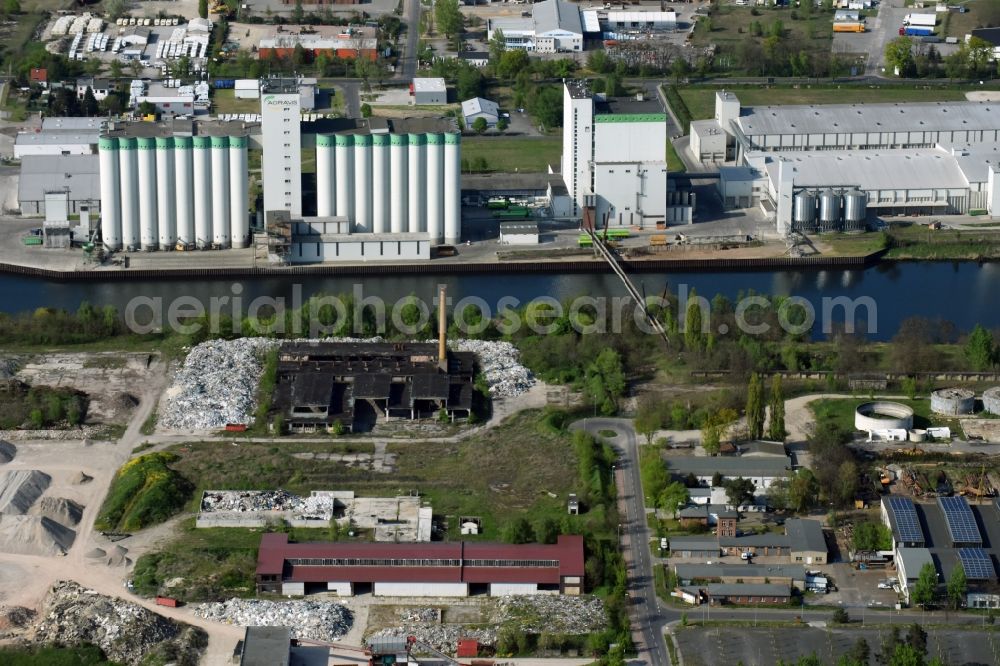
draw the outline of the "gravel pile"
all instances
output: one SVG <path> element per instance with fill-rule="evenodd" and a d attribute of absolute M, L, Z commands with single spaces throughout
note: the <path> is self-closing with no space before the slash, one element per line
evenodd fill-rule
<path fill-rule="evenodd" d="M 304 497 L 279 489 L 272 491 L 207 491 L 203 497 L 201 511 L 205 513 L 226 512 L 291 511 L 297 517 L 325 520 L 330 520 L 333 516 L 335 500 L 331 495 L 320 495 Z"/>
<path fill-rule="evenodd" d="M 513 623 L 521 630 L 528 633 L 541 633 L 586 634 L 605 628 L 606 618 L 603 602 L 599 598 L 583 596 L 541 595 L 510 596 L 497 597 L 490 612 L 490 622 L 499 625 Z"/>
<path fill-rule="evenodd" d="M 350 630 L 353 620 L 351 612 L 340 604 L 320 601 L 276 601 L 241 599 L 234 598 L 225 602 L 194 605 L 194 612 L 199 617 L 218 622 L 243 626 L 283 626 L 291 629 L 293 637 L 335 642 Z"/>
<path fill-rule="evenodd" d="M 172 387 L 168 390 L 164 412 L 159 418 L 159 426 L 170 429 L 202 430 L 222 428 L 228 423 L 249 423 L 254 409 L 257 386 L 262 370 L 262 355 L 268 349 L 276 345 L 278 341 L 262 338 L 242 338 L 234 340 L 215 340 L 202 343 L 192 349 L 174 379 Z"/>
<path fill-rule="evenodd" d="M 398 610 L 397 614 L 401 622 L 436 623 L 440 621 L 440 613 L 439 609 L 433 608 L 404 608 Z"/>
<path fill-rule="evenodd" d="M 484 645 L 492 645 L 496 643 L 497 632 L 492 629 L 470 628 L 459 625 L 445 625 L 407 622 L 400 625 L 379 630 L 368 636 L 368 642 L 384 637 L 414 636 L 421 642 L 440 652 L 447 654 L 455 654 L 457 647 L 457 641 L 461 638 L 472 638 Z"/>
<path fill-rule="evenodd" d="M 519 363 L 519 352 L 512 343 L 500 341 L 465 340 L 452 340 L 450 346 L 455 350 L 475 353 L 492 397 L 497 398 L 516 396 L 529 390 L 535 381 L 529 370 Z"/>

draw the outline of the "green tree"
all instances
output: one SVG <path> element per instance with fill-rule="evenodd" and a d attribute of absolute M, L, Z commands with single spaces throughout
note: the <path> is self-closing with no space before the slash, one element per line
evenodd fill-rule
<path fill-rule="evenodd" d="M 964 346 L 964 354 L 972 369 L 978 371 L 987 371 L 995 365 L 997 353 L 992 334 L 981 325 L 977 325 L 970 334 Z"/>
<path fill-rule="evenodd" d="M 960 608 L 965 598 L 968 588 L 966 575 L 963 566 L 960 564 L 953 569 L 947 583 L 947 595 L 949 603 L 954 610 Z"/>
<path fill-rule="evenodd" d="M 900 76 L 905 76 L 913 63 L 913 53 L 912 55 L 913 44 L 912 40 L 906 36 L 900 36 L 886 43 L 884 54 L 887 65 L 895 71 L 898 71 Z"/>
<path fill-rule="evenodd" d="M 492 65 L 498 65 L 503 55 L 507 51 L 505 36 L 502 29 L 498 29 L 494 30 L 493 37 L 490 39 L 488 48 L 489 52 L 489 59 Z"/>
<path fill-rule="evenodd" d="M 878 522 L 872 521 L 866 521 L 855 524 L 853 532 L 853 546 L 856 551 L 871 552 L 882 550 L 889 550 L 891 547 L 891 534 L 885 526 Z"/>
<path fill-rule="evenodd" d="M 728 501 L 730 505 L 738 507 L 753 501 L 756 490 L 755 484 L 749 479 L 738 477 L 739 478 L 727 480 L 724 485 Z"/>
<path fill-rule="evenodd" d="M 462 29 L 463 22 L 462 15 L 459 8 L 458 0 L 437 0 L 434 4 L 434 14 L 438 29 L 447 36 L 452 37 L 459 35 Z"/>
<path fill-rule="evenodd" d="M 41 429 L 45 424 L 45 420 L 44 415 L 41 409 L 35 408 L 30 411 L 29 418 L 30 423 L 33 429 Z"/>
<path fill-rule="evenodd" d="M 368 103 L 363 103 L 360 107 L 360 112 L 363 118 L 367 118 L 371 117 L 372 113 L 372 106 Z"/>
<path fill-rule="evenodd" d="M 764 433 L 765 411 L 764 389 L 761 377 L 756 372 L 751 374 L 747 391 L 746 409 L 746 414 L 748 433 L 749 437 L 754 440 L 761 439 Z"/>
<path fill-rule="evenodd" d="M 613 414 L 617 409 L 617 401 L 624 393 L 626 382 L 621 358 L 616 350 L 609 348 L 604 348 L 598 355 L 594 361 L 587 366 L 585 373 L 585 379 L 589 394 L 604 414 Z"/>
<path fill-rule="evenodd" d="M 123 66 L 120 60 L 115 59 L 111 61 L 110 66 L 110 74 L 112 78 L 116 80 L 122 78 L 123 71 Z"/>
<path fill-rule="evenodd" d="M 906 643 L 898 643 L 888 662 L 888 666 L 925 666 L 925 656 L 912 646 Z"/>
<path fill-rule="evenodd" d="M 472 128 L 477 134 L 481 134 L 485 132 L 488 127 L 488 124 L 485 118 L 479 117 L 474 120 L 472 124 Z"/>
<path fill-rule="evenodd" d="M 508 128 L 509 124 L 506 118 L 501 118 L 498 119 L 495 127 L 498 132 L 502 133 Z"/>
<path fill-rule="evenodd" d="M 21 13 L 21 8 L 19 0 L 4 0 L 3 5 L 3 10 L 4 14 L 8 16 Z"/>
<path fill-rule="evenodd" d="M 694 297 L 694 293 L 692 289 L 692 295 L 686 308 L 684 324 L 684 336 L 685 346 L 688 350 L 695 351 L 700 351 L 703 340 L 702 324 L 702 313 L 698 299 Z"/>
<path fill-rule="evenodd" d="M 524 517 L 520 517 L 506 524 L 502 531 L 502 538 L 504 542 L 512 544 L 522 544 L 532 542 L 534 535 L 534 531 L 530 523 Z"/>
<path fill-rule="evenodd" d="M 834 610 L 831 620 L 836 624 L 846 624 L 850 622 L 850 618 L 848 612 L 842 608 L 838 608 Z"/>
<path fill-rule="evenodd" d="M 524 49 L 511 49 L 502 53 L 495 67 L 496 73 L 499 78 L 506 80 L 513 80 L 519 73 L 528 69 L 530 64 L 530 58 Z"/>
<path fill-rule="evenodd" d="M 208 15 L 208 0 L 198 0 L 198 13 L 199 17 L 203 19 L 207 19 Z"/>
<path fill-rule="evenodd" d="M 304 14 L 302 3 L 302 0 L 295 0 L 295 2 L 292 14 L 292 19 L 293 23 L 297 24 L 301 24 L 303 20 Z"/>
<path fill-rule="evenodd" d="M 671 73 L 675 84 L 680 83 L 682 79 L 686 78 L 690 72 L 690 65 L 684 57 L 675 57 L 671 64 Z"/>
<path fill-rule="evenodd" d="M 652 505 L 657 503 L 661 495 L 670 483 L 670 477 L 662 460 L 658 454 L 645 457 L 640 464 L 640 475 L 644 494 L 647 504 Z"/>
<path fill-rule="evenodd" d="M 534 528 L 534 536 L 535 542 L 545 544 L 552 544 L 556 543 L 560 532 L 558 523 L 552 517 L 546 517 L 536 521 Z"/>
<path fill-rule="evenodd" d="M 663 420 L 659 402 L 654 398 L 650 398 L 639 403 L 634 421 L 634 427 L 636 432 L 646 438 L 647 444 L 652 444 L 653 435 L 663 424 Z"/>
<path fill-rule="evenodd" d="M 686 506 L 690 498 L 688 490 L 684 484 L 680 482 L 674 481 L 665 487 L 659 494 L 657 503 L 660 508 L 666 511 L 670 511 L 676 520 L 678 510 Z"/>
<path fill-rule="evenodd" d="M 108 17 L 112 21 L 122 16 L 125 12 L 127 8 L 125 0 L 108 0 L 104 7 Z"/>
<path fill-rule="evenodd" d="M 771 391 L 769 403 L 770 409 L 770 416 L 767 435 L 769 440 L 778 441 L 784 441 L 785 437 L 784 404 L 784 398 L 781 377 L 776 375 L 772 378 L 771 387 Z"/>
<path fill-rule="evenodd" d="M 733 423 L 737 417 L 736 412 L 731 409 L 721 409 L 707 417 L 701 429 L 702 445 L 708 455 L 715 455 L 719 452 L 721 445 L 722 437 L 729 425 Z"/>
<path fill-rule="evenodd" d="M 789 481 L 785 479 L 775 479 L 765 492 L 768 506 L 778 510 L 784 510 L 788 508 L 789 504 L 788 489 L 789 491 Z"/>
<path fill-rule="evenodd" d="M 788 506 L 794 511 L 800 513 L 807 511 L 818 504 L 819 485 L 811 470 L 807 469 L 799 469 L 792 477 L 789 482 L 788 493 Z"/>
<path fill-rule="evenodd" d="M 914 603 L 919 606 L 925 607 L 933 602 L 937 586 L 937 573 L 935 567 L 932 563 L 926 563 L 920 571 L 911 596 Z"/>

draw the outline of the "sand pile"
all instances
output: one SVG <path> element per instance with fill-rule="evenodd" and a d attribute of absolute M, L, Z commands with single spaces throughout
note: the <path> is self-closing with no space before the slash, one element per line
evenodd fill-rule
<path fill-rule="evenodd" d="M 131 560 L 125 556 L 128 552 L 128 549 L 119 545 L 115 545 L 107 551 L 106 558 L 106 564 L 113 567 L 124 566 L 131 566 Z"/>
<path fill-rule="evenodd" d="M 43 516 L 66 526 L 74 526 L 78 524 L 82 518 L 83 511 L 85 507 L 71 500 L 64 498 L 44 497 L 40 501 L 33 509 L 31 513 Z"/>
<path fill-rule="evenodd" d="M 0 464 L 10 463 L 16 455 L 16 447 L 11 443 L 5 440 L 0 440 Z"/>
<path fill-rule="evenodd" d="M 75 485 L 80 485 L 88 483 L 94 479 L 90 476 L 81 471 L 71 477 L 70 482 Z"/>
<path fill-rule="evenodd" d="M 95 548 L 86 553 L 86 557 L 90 559 L 104 559 L 107 555 L 106 551 L 100 548 Z"/>
<path fill-rule="evenodd" d="M 0 513 L 7 515 L 24 515 L 45 491 L 48 487 L 51 480 L 50 476 L 37 470 L 19 470 L 0 474 Z"/>
<path fill-rule="evenodd" d="M 4 515 L 0 520 L 0 548 L 6 553 L 49 556 L 66 554 L 73 544 L 76 532 L 44 516 Z"/>

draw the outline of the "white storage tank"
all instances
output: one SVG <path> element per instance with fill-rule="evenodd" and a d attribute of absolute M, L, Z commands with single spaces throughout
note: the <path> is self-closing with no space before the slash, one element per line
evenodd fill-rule
<path fill-rule="evenodd" d="M 387 233 L 390 229 L 390 191 L 390 137 L 386 134 L 372 135 L 373 144 L 372 153 L 372 180 L 373 184 L 372 199 L 372 221 L 374 233 Z"/>
<path fill-rule="evenodd" d="M 122 244 L 126 250 L 137 250 L 140 244 L 139 219 L 139 182 L 137 160 L 137 142 L 135 138 L 129 137 L 119 138 L 119 149 L 121 181 L 120 189 L 121 193 Z"/>
<path fill-rule="evenodd" d="M 174 154 L 172 137 L 158 137 L 156 140 L 157 210 L 159 245 L 160 250 L 173 250 L 176 244 L 176 224 L 177 220 L 176 209 L 176 200 Z"/>
<path fill-rule="evenodd" d="M 205 249 L 211 246 L 213 232 L 212 223 L 212 189 L 211 138 L 204 136 L 193 137 L 193 166 L 195 235 L 194 242 L 199 249 Z"/>
<path fill-rule="evenodd" d="M 425 135 L 412 133 L 408 137 L 408 189 L 408 232 L 415 233 L 426 231 L 426 185 L 425 170 L 426 164 Z"/>
<path fill-rule="evenodd" d="M 98 146 L 99 151 L 101 198 L 101 230 L 103 245 L 110 251 L 120 250 L 122 246 L 121 225 L 120 173 L 118 139 L 111 137 L 100 137 Z"/>
<path fill-rule="evenodd" d="M 247 136 L 229 136 L 229 150 L 230 226 L 229 231 L 231 248 L 246 248 L 249 244 L 248 160 L 247 156 L 248 144 Z"/>
<path fill-rule="evenodd" d="M 973 414 L 975 406 L 975 395 L 973 391 L 962 388 L 947 388 L 934 391 L 931 395 L 931 410 L 938 414 L 951 415 Z"/>
<path fill-rule="evenodd" d="M 335 212 L 335 147 L 334 136 L 321 134 L 316 136 L 316 189 L 317 215 L 323 217 L 333 216 Z"/>
<path fill-rule="evenodd" d="M 356 231 L 363 233 L 372 232 L 372 196 L 373 192 L 372 177 L 372 137 L 368 135 L 354 135 L 354 179 L 355 183 L 354 194 L 354 223 Z"/>
<path fill-rule="evenodd" d="M 444 225 L 445 243 L 456 244 L 461 241 L 461 217 L 460 198 L 461 194 L 460 147 L 461 135 L 457 133 L 446 133 L 445 138 L 444 196 Z"/>
<path fill-rule="evenodd" d="M 194 242 L 195 237 L 194 224 L 194 198 L 192 148 L 193 142 L 191 137 L 173 137 L 174 155 L 176 204 L 176 226 L 177 240 L 182 244 L 187 245 Z"/>
<path fill-rule="evenodd" d="M 211 137 L 212 168 L 212 243 L 219 248 L 229 248 L 230 206 L 229 147 L 228 137 L 222 136 Z"/>
<path fill-rule="evenodd" d="M 427 157 L 426 189 L 427 193 L 426 220 L 428 233 L 432 244 L 442 244 L 444 235 L 444 135 L 440 133 L 429 133 L 427 137 L 426 153 Z"/>
<path fill-rule="evenodd" d="M 337 134 L 335 138 L 335 167 L 337 176 L 336 183 L 336 215 L 353 219 L 353 172 L 354 168 L 353 161 L 353 155 L 354 135 Z"/>
<path fill-rule="evenodd" d="M 390 232 L 395 233 L 407 233 L 407 217 L 408 159 L 407 145 L 409 136 L 405 134 L 391 134 L 390 139 L 391 179 L 391 208 L 390 217 L 391 223 Z"/>
<path fill-rule="evenodd" d="M 142 137 L 137 139 L 139 193 L 140 244 L 143 251 L 151 251 L 158 248 L 158 227 L 156 155 L 156 138 Z"/>
<path fill-rule="evenodd" d="M 984 410 L 995 415 L 1000 415 L 1000 387 L 992 387 L 984 392 L 982 398 Z"/>

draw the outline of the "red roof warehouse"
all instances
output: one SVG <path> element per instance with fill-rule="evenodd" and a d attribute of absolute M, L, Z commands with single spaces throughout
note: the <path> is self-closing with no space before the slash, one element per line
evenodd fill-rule
<path fill-rule="evenodd" d="M 289 595 L 302 595 L 312 591 L 332 591 L 344 596 L 370 591 L 377 596 L 466 596 L 478 592 L 492 595 L 546 593 L 578 594 L 582 592 L 584 572 L 583 536 L 562 534 L 555 545 L 533 544 L 514 545 L 473 542 L 404 544 L 392 543 L 289 543 L 287 533 L 269 533 L 262 536 L 256 572 L 258 592 L 271 592 Z"/>

